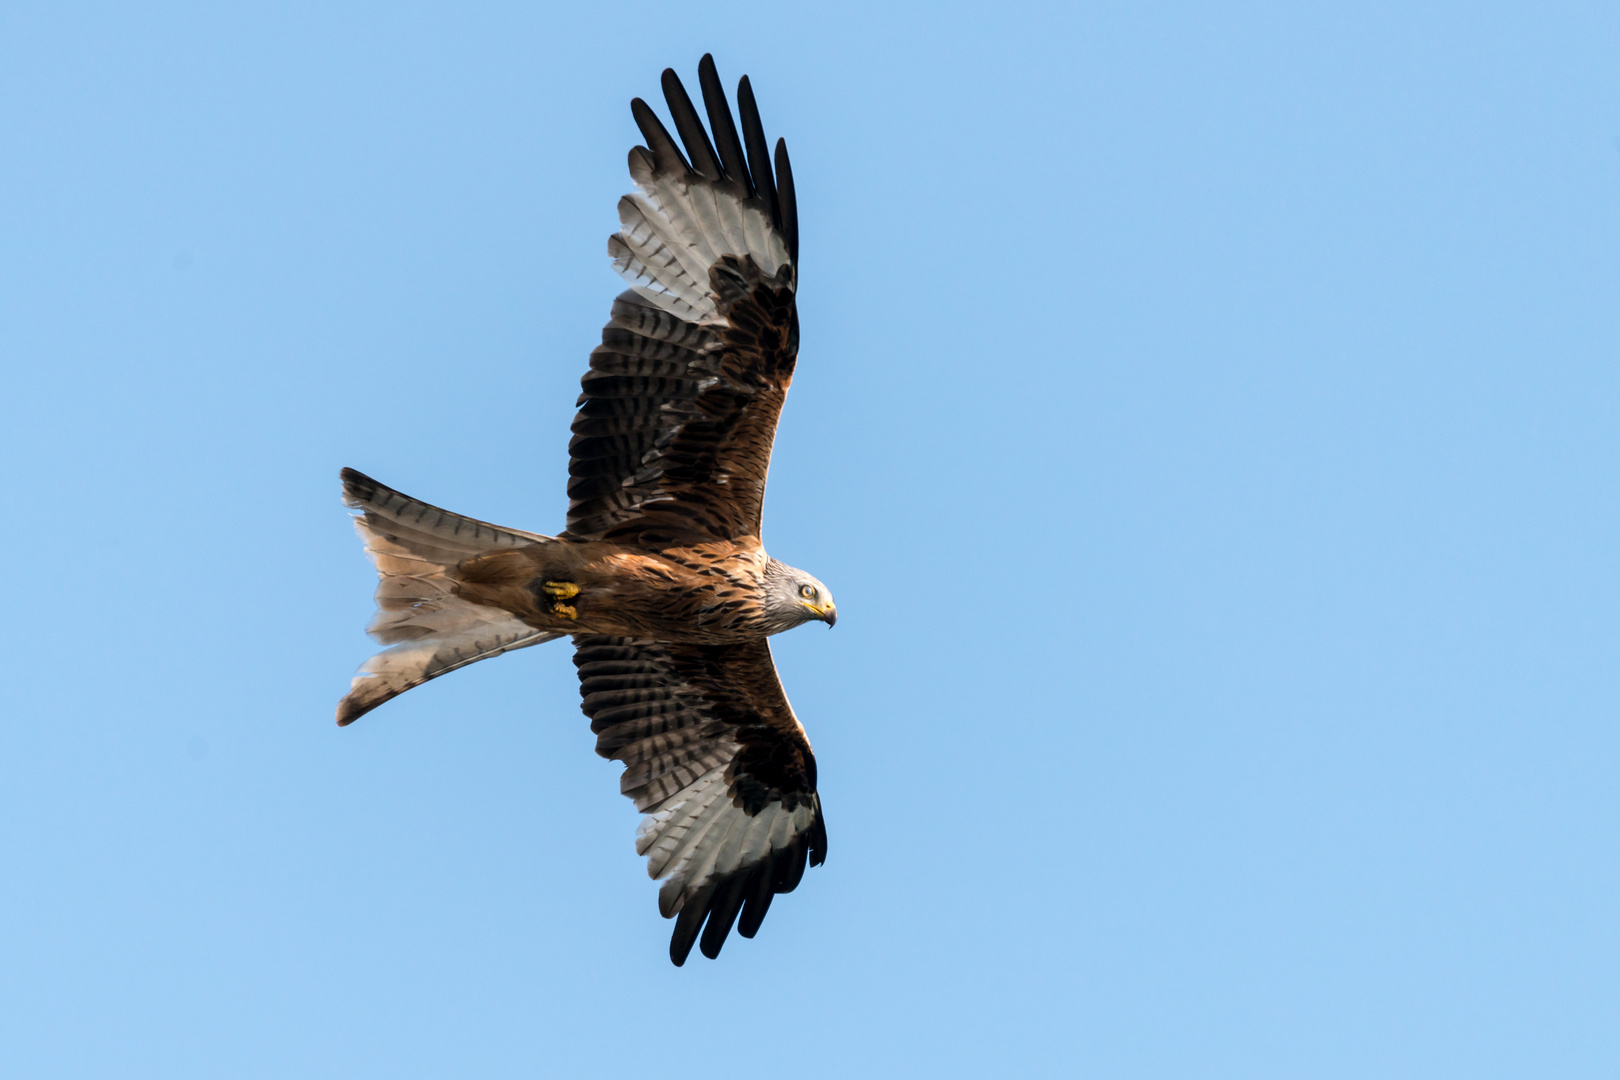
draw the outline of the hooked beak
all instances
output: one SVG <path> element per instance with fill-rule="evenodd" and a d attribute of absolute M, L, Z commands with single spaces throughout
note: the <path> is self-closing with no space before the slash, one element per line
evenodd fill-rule
<path fill-rule="evenodd" d="M 803 606 L 812 613 L 813 618 L 826 623 L 830 627 L 835 624 L 837 616 L 836 607 L 830 604 L 823 606 L 806 602 Z"/>

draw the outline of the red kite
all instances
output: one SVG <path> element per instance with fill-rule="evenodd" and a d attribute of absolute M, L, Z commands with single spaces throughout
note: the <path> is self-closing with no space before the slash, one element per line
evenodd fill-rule
<path fill-rule="evenodd" d="M 827 843 L 811 747 L 781 687 L 766 638 L 810 620 L 834 624 L 837 608 L 821 581 L 767 556 L 760 537 L 761 511 L 774 432 L 797 359 L 797 214 L 792 174 L 784 141 L 776 142 L 773 166 L 748 78 L 739 84 L 740 136 L 711 58 L 698 66 L 708 130 L 672 69 L 661 80 L 681 147 L 642 99 L 631 104 L 647 145 L 631 149 L 628 165 L 637 190 L 619 201 L 620 230 L 607 244 L 616 270 L 633 286 L 617 298 L 585 375 L 572 430 L 567 528 L 555 537 L 498 527 L 413 500 L 351 469 L 342 470 L 344 499 L 381 577 L 371 635 L 391 647 L 366 662 L 336 713 L 343 726 L 411 687 L 481 659 L 571 635 L 584 703 L 602 756 L 625 763 L 620 788 L 645 815 L 636 840 L 660 889 L 660 913 L 676 920 L 669 954 L 679 966 L 695 944 L 716 958 L 735 921 L 742 936 L 753 937 L 776 894 L 794 890 L 806 867 L 823 862 Z"/>

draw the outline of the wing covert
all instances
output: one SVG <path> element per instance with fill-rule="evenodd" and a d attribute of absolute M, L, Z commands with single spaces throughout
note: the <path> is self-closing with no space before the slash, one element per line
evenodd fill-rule
<path fill-rule="evenodd" d="M 646 814 L 637 833 L 637 853 L 648 856 L 649 876 L 665 880 L 659 895 L 660 913 L 676 919 L 671 945 L 671 960 L 682 965 L 696 941 L 707 957 L 716 958 L 735 920 L 743 937 L 754 937 L 775 894 L 794 890 L 807 865 L 820 865 L 826 854 L 826 836 L 810 746 L 783 693 L 765 640 L 726 646 L 670 644 L 640 639 L 579 635 L 575 639 L 583 708 L 598 736 L 597 753 L 626 765 L 620 788 Z"/>
<path fill-rule="evenodd" d="M 638 190 L 619 201 L 621 230 L 608 241 L 615 268 L 633 287 L 618 297 L 585 377 L 572 430 L 567 537 L 635 542 L 647 547 L 758 535 L 772 440 L 797 357 L 797 206 L 784 142 L 777 140 L 774 169 L 748 79 L 738 86 L 743 135 L 739 134 L 710 56 L 700 62 L 700 79 L 713 142 L 675 72 L 664 71 L 663 88 L 685 155 L 648 105 L 636 98 L 631 109 L 647 143 L 630 151 L 630 171 Z"/>

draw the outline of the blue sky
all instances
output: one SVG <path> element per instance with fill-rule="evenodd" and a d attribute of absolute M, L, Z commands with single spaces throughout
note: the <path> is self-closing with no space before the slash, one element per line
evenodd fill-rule
<path fill-rule="evenodd" d="M 0 647 L 0 1070 L 21 1077 L 568 1076 L 1598 1077 L 1620 1070 L 1620 728 L 1616 727 L 1620 521 L 1620 11 L 1606 4 L 574 5 L 157 4 L 0 9 L 0 551 L 10 571 Z M 817 750 L 831 854 L 748 940 L 674 970 L 613 765 L 596 758 L 565 646 L 536 648 L 441 679 L 339 731 L 331 710 L 363 658 L 373 576 L 336 497 L 342 464 L 461 512 L 539 532 L 561 527 L 568 422 L 583 365 L 619 285 L 603 253 L 636 131 L 627 106 L 673 64 L 690 83 L 706 50 L 729 82 L 750 73 L 769 133 L 789 140 L 801 199 L 803 353 L 774 458 L 765 540 L 836 591 L 841 621 L 777 638 L 778 665 Z"/>

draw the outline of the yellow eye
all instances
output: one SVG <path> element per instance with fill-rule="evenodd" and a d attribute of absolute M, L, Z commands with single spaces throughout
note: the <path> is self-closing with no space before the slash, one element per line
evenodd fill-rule
<path fill-rule="evenodd" d="M 813 601 L 816 597 L 818 591 L 813 587 L 809 585 L 804 585 L 799 589 L 800 594 L 804 599 Z"/>

